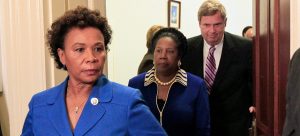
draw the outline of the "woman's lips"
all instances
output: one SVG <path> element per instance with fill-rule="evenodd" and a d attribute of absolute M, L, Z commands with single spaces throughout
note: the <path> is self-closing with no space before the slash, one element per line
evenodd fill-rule
<path fill-rule="evenodd" d="M 86 69 L 88 70 L 84 70 L 84 74 L 85 73 L 88 75 L 94 75 L 98 73 L 98 70 L 96 69 Z"/>

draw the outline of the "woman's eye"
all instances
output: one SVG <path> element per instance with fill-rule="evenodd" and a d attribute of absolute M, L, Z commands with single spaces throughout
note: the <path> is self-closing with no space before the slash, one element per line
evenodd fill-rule
<path fill-rule="evenodd" d="M 82 48 L 78 48 L 74 50 L 77 52 L 83 52 L 85 50 Z"/>
<path fill-rule="evenodd" d="M 174 54 L 175 52 L 175 50 L 171 49 L 172 50 L 167 50 L 167 53 Z"/>
<path fill-rule="evenodd" d="M 168 53 L 174 53 L 174 50 L 168 50 Z"/>
<path fill-rule="evenodd" d="M 96 47 L 94 50 L 97 52 L 98 52 L 105 50 L 101 47 Z"/>
<path fill-rule="evenodd" d="M 160 50 L 155 50 L 155 52 L 160 53 L 162 51 Z"/>

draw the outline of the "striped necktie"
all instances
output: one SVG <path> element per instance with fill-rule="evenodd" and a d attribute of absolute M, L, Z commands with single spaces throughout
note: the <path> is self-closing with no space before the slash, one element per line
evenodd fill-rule
<path fill-rule="evenodd" d="M 213 82 L 215 78 L 216 70 L 216 65 L 214 56 L 214 52 L 216 48 L 214 47 L 210 47 L 208 57 L 207 55 L 205 70 L 205 75 L 204 79 L 207 86 L 208 92 L 210 94 L 212 88 Z"/>

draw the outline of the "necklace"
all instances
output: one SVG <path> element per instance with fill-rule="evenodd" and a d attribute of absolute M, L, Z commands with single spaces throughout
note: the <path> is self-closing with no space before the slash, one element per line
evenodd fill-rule
<path fill-rule="evenodd" d="M 167 103 L 170 90 L 171 87 L 168 88 L 166 100 L 164 101 L 162 109 L 159 108 L 158 104 L 158 100 L 159 90 L 157 85 L 156 98 L 156 107 L 159 113 L 160 119 L 159 121 L 162 127 L 163 116 L 163 112 L 165 108 L 166 104 Z"/>
<path fill-rule="evenodd" d="M 156 82 L 160 85 L 165 86 L 169 85 L 175 81 L 176 77 L 176 75 L 169 81 L 168 82 L 164 82 L 160 81 L 156 75 L 156 73 L 155 71 L 154 77 Z"/>
<path fill-rule="evenodd" d="M 85 103 L 87 99 L 84 100 L 80 103 L 82 104 L 76 105 L 74 103 L 75 107 L 74 111 L 76 115 L 77 115 L 80 109 L 84 103 Z"/>

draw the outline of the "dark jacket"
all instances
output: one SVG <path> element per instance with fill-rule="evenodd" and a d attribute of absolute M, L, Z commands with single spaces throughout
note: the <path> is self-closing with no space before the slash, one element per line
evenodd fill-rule
<path fill-rule="evenodd" d="M 299 125 L 300 119 L 300 49 L 298 49 L 294 54 L 290 62 L 289 68 L 287 85 L 286 100 L 286 115 L 284 127 L 282 136 L 299 136 L 300 134 L 300 123 Z"/>
<path fill-rule="evenodd" d="M 148 51 L 144 56 L 139 66 L 138 70 L 138 74 L 140 74 L 144 72 L 147 72 L 149 70 L 154 66 L 153 61 L 153 54 Z"/>

